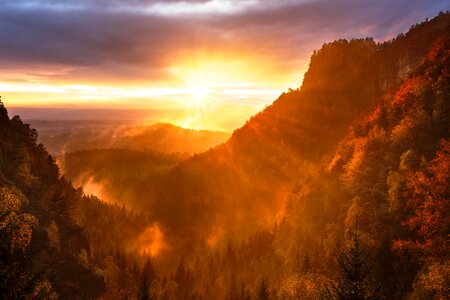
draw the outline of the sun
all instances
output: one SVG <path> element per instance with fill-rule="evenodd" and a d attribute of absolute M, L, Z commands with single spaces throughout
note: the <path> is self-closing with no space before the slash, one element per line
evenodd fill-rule
<path fill-rule="evenodd" d="M 226 97 L 219 96 L 236 84 L 236 82 L 240 84 L 241 80 L 237 73 L 235 64 L 230 64 L 230 57 L 211 57 L 211 53 L 197 53 L 196 55 L 180 59 L 168 70 L 179 88 L 180 94 L 180 101 L 186 109 L 191 111 L 192 113 L 213 111 L 218 106 L 224 103 Z"/>
<path fill-rule="evenodd" d="M 185 91 L 188 96 L 188 99 L 187 103 L 189 108 L 194 108 L 200 110 L 205 110 L 211 103 L 212 98 L 213 94 L 213 90 L 211 82 L 205 74 L 201 72 L 192 72 L 185 80 L 186 88 L 185 86 Z"/>
<path fill-rule="evenodd" d="M 188 91 L 191 96 L 199 101 L 201 101 L 208 97 L 211 91 L 210 88 L 209 88 L 205 86 L 193 86 L 188 88 Z"/>

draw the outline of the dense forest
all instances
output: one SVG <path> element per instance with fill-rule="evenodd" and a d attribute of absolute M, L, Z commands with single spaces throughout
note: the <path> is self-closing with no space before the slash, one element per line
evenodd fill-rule
<path fill-rule="evenodd" d="M 65 154 L 58 159 L 61 169 L 37 139 L 38 133 L 16 116 L 10 119 L 2 103 L 0 110 L 0 211 L 1 265 L 0 294 L 6 299 L 76 299 L 91 298 L 114 299 L 448 299 L 450 295 L 449 233 L 450 229 L 450 15 L 449 11 L 413 27 L 405 34 L 385 43 L 376 43 L 371 39 L 338 40 L 325 45 L 312 55 L 309 69 L 300 88 L 283 93 L 272 105 L 253 117 L 226 142 L 202 153 L 190 156 L 160 149 L 144 150 L 128 141 L 117 148 L 84 150 Z M 74 182 L 95 183 L 105 201 L 89 194 L 89 189 L 74 188 L 65 176 Z"/>

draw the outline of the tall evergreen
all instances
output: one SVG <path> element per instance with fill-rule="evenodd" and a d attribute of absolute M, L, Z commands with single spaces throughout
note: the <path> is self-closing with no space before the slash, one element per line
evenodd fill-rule
<path fill-rule="evenodd" d="M 266 277 L 262 277 L 259 283 L 257 291 L 257 299 L 260 300 L 268 300 L 269 298 L 269 288 L 268 284 L 267 279 Z"/>
<path fill-rule="evenodd" d="M 347 300 L 360 300 L 377 299 L 379 288 L 374 284 L 372 276 L 372 269 L 369 256 L 362 246 L 358 234 L 358 229 L 356 224 L 355 228 L 355 232 L 350 232 L 351 240 L 352 238 L 351 244 L 347 249 L 343 249 L 338 253 L 337 258 L 339 273 L 338 283 L 332 282 L 326 288 L 327 294 L 330 299 Z"/>
<path fill-rule="evenodd" d="M 156 277 L 156 272 L 150 260 L 151 259 L 147 259 L 142 272 L 141 284 L 140 285 L 138 299 L 141 300 L 151 300 L 156 299 L 155 295 L 153 295 L 149 292 L 150 288 L 151 284 Z"/>

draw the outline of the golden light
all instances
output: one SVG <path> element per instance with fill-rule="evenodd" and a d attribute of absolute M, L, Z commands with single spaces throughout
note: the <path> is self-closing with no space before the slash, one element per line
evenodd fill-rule
<path fill-rule="evenodd" d="M 164 69 L 165 75 L 150 81 L 142 77 L 131 82 L 105 78 L 87 77 L 80 77 L 55 81 L 49 76 L 59 70 L 49 70 L 42 76 L 23 71 L 12 73 L 4 72 L 0 73 L 0 89 L 8 107 L 40 107 L 83 108 L 156 109 L 161 111 L 161 121 L 172 123 L 187 128 L 231 131 L 243 125 L 248 118 L 278 97 L 281 92 L 291 85 L 284 85 L 298 80 L 281 76 L 275 66 L 268 61 L 262 65 L 256 56 L 243 55 L 243 53 L 221 52 L 197 49 L 194 51 L 182 52 L 173 57 L 170 65 Z M 149 120 L 154 121 L 153 115 Z M 9 79 L 14 77 L 15 81 Z"/>
<path fill-rule="evenodd" d="M 206 98 L 209 94 L 210 93 L 210 89 L 206 87 L 200 86 L 194 86 L 189 89 L 190 94 L 195 98 L 198 100 L 202 100 Z"/>
<path fill-rule="evenodd" d="M 140 251 L 141 255 L 146 254 L 153 256 L 157 256 L 166 248 L 166 244 L 164 240 L 164 235 L 160 227 L 157 223 L 155 223 L 145 229 L 132 245 L 131 249 L 137 249 Z"/>
<path fill-rule="evenodd" d="M 186 86 L 182 88 L 188 97 L 186 104 L 187 108 L 194 109 L 202 111 L 210 107 L 213 103 L 213 86 L 217 83 L 213 73 L 209 70 L 202 68 L 194 68 L 186 70 L 181 75 L 182 84 Z"/>
<path fill-rule="evenodd" d="M 244 121 L 259 110 L 263 108 L 266 103 L 262 100 L 268 98 L 274 99 L 281 93 L 280 89 L 273 88 L 266 82 L 271 80 L 267 74 L 273 74 L 268 66 L 259 64 L 251 59 L 242 60 L 238 55 L 222 54 L 207 52 L 196 52 L 195 55 L 180 57 L 168 70 L 173 79 L 174 87 L 180 92 L 173 98 L 180 103 L 184 109 L 177 119 L 169 121 L 181 127 L 196 129 L 224 130 L 229 131 L 242 125 Z M 234 123 L 228 120 L 240 119 Z"/>

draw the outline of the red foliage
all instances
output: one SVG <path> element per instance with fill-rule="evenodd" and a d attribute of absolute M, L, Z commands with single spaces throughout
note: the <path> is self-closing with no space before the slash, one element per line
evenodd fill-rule
<path fill-rule="evenodd" d="M 416 231 L 422 240 L 415 242 L 419 247 L 434 258 L 443 258 L 448 257 L 450 224 L 450 198 L 450 140 L 442 140 L 440 149 L 433 160 L 429 162 L 427 168 L 407 175 L 407 183 L 413 193 L 412 197 L 408 204 L 414 211 L 414 215 L 408 219 L 405 223 L 412 230 Z"/>

